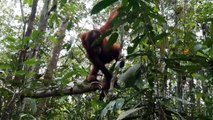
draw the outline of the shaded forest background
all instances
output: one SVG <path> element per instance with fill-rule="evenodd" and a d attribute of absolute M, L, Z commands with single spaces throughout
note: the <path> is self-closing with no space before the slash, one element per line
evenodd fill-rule
<path fill-rule="evenodd" d="M 26 120 L 35 119 L 76 120 L 112 119 L 145 120 L 186 120 L 190 119 L 195 120 L 213 120 L 213 108 L 213 2 L 210 0 L 92 0 L 0 0 L 0 98 L 0 116 L 1 120 L 14 119 Z M 81 32 L 90 30 L 100 27 L 106 20 L 109 14 L 114 8 L 122 4 L 119 17 L 115 20 L 111 39 L 112 43 L 118 40 L 123 46 L 123 54 L 125 58 L 125 64 L 123 68 L 118 70 L 112 64 L 108 66 L 116 77 L 119 86 L 115 87 L 110 93 L 104 101 L 99 101 L 100 90 L 98 86 L 84 82 L 91 68 L 91 64 L 86 57 L 86 53 L 82 46 L 79 36 Z M 119 35 L 113 38 L 113 34 Z"/>

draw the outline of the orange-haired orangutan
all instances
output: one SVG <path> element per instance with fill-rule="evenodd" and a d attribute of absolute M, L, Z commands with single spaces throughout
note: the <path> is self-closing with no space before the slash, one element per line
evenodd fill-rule
<path fill-rule="evenodd" d="M 121 45 L 118 43 L 114 43 L 111 48 L 107 45 L 109 44 L 107 37 L 103 39 L 101 44 L 93 47 L 92 44 L 95 41 L 102 35 L 107 32 L 112 28 L 112 21 L 118 16 L 119 12 L 119 8 L 118 8 L 114 10 L 113 10 L 110 15 L 107 21 L 104 25 L 99 28 L 101 29 L 95 29 L 88 32 L 81 33 L 80 36 L 83 46 L 85 49 L 87 53 L 88 59 L 92 62 L 93 66 L 93 67 L 90 73 L 87 78 L 87 79 L 89 82 L 96 81 L 97 79 L 97 75 L 100 69 L 102 73 L 103 73 L 106 80 L 104 85 L 103 88 L 108 90 L 110 86 L 110 82 L 112 78 L 112 74 L 109 71 L 105 66 L 105 64 L 110 63 L 113 59 L 118 60 L 119 58 L 120 53 L 121 49 Z"/>

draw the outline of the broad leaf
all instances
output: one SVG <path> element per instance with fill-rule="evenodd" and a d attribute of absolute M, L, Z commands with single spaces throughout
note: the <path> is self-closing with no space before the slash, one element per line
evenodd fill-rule
<path fill-rule="evenodd" d="M 141 64 L 137 64 L 131 67 L 124 73 L 119 77 L 118 82 L 120 85 L 126 84 L 125 85 L 126 87 L 130 87 L 134 85 L 135 81 L 134 80 L 138 78 L 136 78 L 139 71 L 142 65 Z"/>
<path fill-rule="evenodd" d="M 110 48 L 112 47 L 115 42 L 116 42 L 118 37 L 118 33 L 114 33 L 110 36 L 109 41 L 109 42 L 107 46 Z"/>
<path fill-rule="evenodd" d="M 119 115 L 119 118 L 118 116 L 117 120 L 121 120 L 125 118 L 131 114 L 137 112 L 137 111 L 142 109 L 144 107 L 139 107 L 141 108 L 136 108 L 128 110 Z"/>
<path fill-rule="evenodd" d="M 91 11 L 91 14 L 97 14 L 98 13 L 105 8 L 109 6 L 118 1 L 119 0 L 103 0 L 101 1 L 95 5 Z"/>

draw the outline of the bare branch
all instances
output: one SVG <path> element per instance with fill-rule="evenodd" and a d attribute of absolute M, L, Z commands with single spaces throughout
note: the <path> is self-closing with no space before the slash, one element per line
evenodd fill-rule
<path fill-rule="evenodd" d="M 50 88 L 49 90 L 44 90 L 33 92 L 27 92 L 22 95 L 22 99 L 23 97 L 38 98 L 54 97 L 56 97 L 68 95 L 73 95 L 85 93 L 95 91 L 101 88 L 99 87 L 98 83 L 92 83 L 90 84 L 86 84 L 76 85 L 72 87 L 68 87 L 63 89 L 58 88 L 54 89 Z"/>

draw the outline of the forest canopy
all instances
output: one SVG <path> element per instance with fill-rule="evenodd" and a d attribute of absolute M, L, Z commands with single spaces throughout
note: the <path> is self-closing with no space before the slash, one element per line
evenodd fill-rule
<path fill-rule="evenodd" d="M 0 100 L 0 119 L 4 120 L 13 119 L 27 120 L 31 119 L 76 120 L 100 119 L 107 120 L 123 120 L 127 119 L 132 120 L 186 120 L 190 119 L 203 120 L 213 120 L 213 79 L 213 2 L 209 0 L 92 0 L 0 0 Z M 110 87 L 105 87 L 107 81 L 110 81 Z M 103 99 L 99 100 L 100 95 Z"/>

